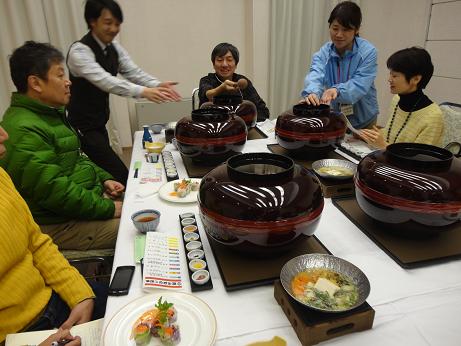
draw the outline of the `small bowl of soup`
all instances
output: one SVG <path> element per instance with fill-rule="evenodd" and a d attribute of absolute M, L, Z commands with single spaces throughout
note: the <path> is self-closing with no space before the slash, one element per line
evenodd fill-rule
<path fill-rule="evenodd" d="M 323 178 L 329 179 L 340 180 L 352 179 L 357 169 L 357 165 L 354 163 L 347 160 L 337 159 L 322 159 L 324 160 L 319 160 L 312 163 L 312 168 L 317 175 Z"/>
<path fill-rule="evenodd" d="M 134 213 L 131 218 L 136 229 L 142 233 L 150 232 L 151 231 L 155 231 L 160 221 L 160 212 L 156 210 L 150 209 L 144 209 Z"/>
<path fill-rule="evenodd" d="M 310 309 L 330 313 L 337 313 L 351 310 L 363 304 L 366 300 L 370 292 L 370 282 L 364 273 L 357 267 L 351 263 L 341 258 L 325 254 L 306 254 L 294 258 L 287 262 L 282 268 L 280 276 L 280 280 L 287 293 L 301 304 Z"/>

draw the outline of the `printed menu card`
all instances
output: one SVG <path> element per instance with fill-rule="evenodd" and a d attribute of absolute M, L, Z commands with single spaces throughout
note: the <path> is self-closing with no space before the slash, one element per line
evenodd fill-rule
<path fill-rule="evenodd" d="M 179 244 L 180 244 L 179 239 L 180 238 L 163 233 L 155 232 L 147 232 L 146 239 L 144 256 L 143 281 L 143 287 L 148 288 L 181 289 L 182 285 L 180 265 Z"/>

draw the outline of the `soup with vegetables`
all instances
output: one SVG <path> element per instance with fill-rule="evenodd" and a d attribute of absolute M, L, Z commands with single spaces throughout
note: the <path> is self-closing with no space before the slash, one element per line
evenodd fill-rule
<path fill-rule="evenodd" d="M 339 166 L 330 166 L 326 167 L 322 167 L 318 169 L 318 172 L 323 174 L 327 174 L 333 176 L 351 176 L 353 175 L 353 171 L 351 169 Z"/>
<path fill-rule="evenodd" d="M 309 305 L 320 309 L 333 310 L 344 310 L 349 308 L 357 303 L 358 297 L 358 290 L 356 285 L 347 277 L 338 273 L 325 269 L 318 268 L 298 273 L 292 280 L 291 285 L 293 295 L 299 300 Z"/>

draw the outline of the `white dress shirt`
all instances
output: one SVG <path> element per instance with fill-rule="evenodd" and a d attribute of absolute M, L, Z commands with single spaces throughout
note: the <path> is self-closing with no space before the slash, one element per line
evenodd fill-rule
<path fill-rule="evenodd" d="M 116 40 L 111 43 L 118 53 L 119 72 L 126 80 L 112 75 L 103 68 L 96 60 L 95 55 L 90 47 L 80 42 L 74 43 L 70 48 L 67 60 L 67 64 L 70 72 L 73 76 L 84 78 L 102 90 L 106 92 L 126 97 L 140 97 L 144 87 L 157 87 L 161 81 L 145 72 L 134 63 L 125 49 Z M 94 34 L 93 36 L 104 51 L 106 45 L 99 40 Z"/>

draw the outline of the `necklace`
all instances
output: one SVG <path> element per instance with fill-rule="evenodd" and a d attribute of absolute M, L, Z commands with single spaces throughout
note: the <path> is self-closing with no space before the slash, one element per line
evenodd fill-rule
<path fill-rule="evenodd" d="M 422 95 L 416 102 L 412 108 L 411 109 L 403 124 L 397 133 L 394 139 L 394 143 L 396 142 L 403 129 L 404 129 L 408 122 L 412 114 L 419 102 L 422 98 Z M 398 107 L 398 102 L 394 110 L 389 126 L 389 128 L 387 132 L 386 142 L 390 143 L 389 142 L 390 138 L 390 134 L 392 129 L 395 117 Z"/>
<path fill-rule="evenodd" d="M 225 83 L 219 79 L 216 73 L 215 74 L 215 78 L 221 83 Z"/>

